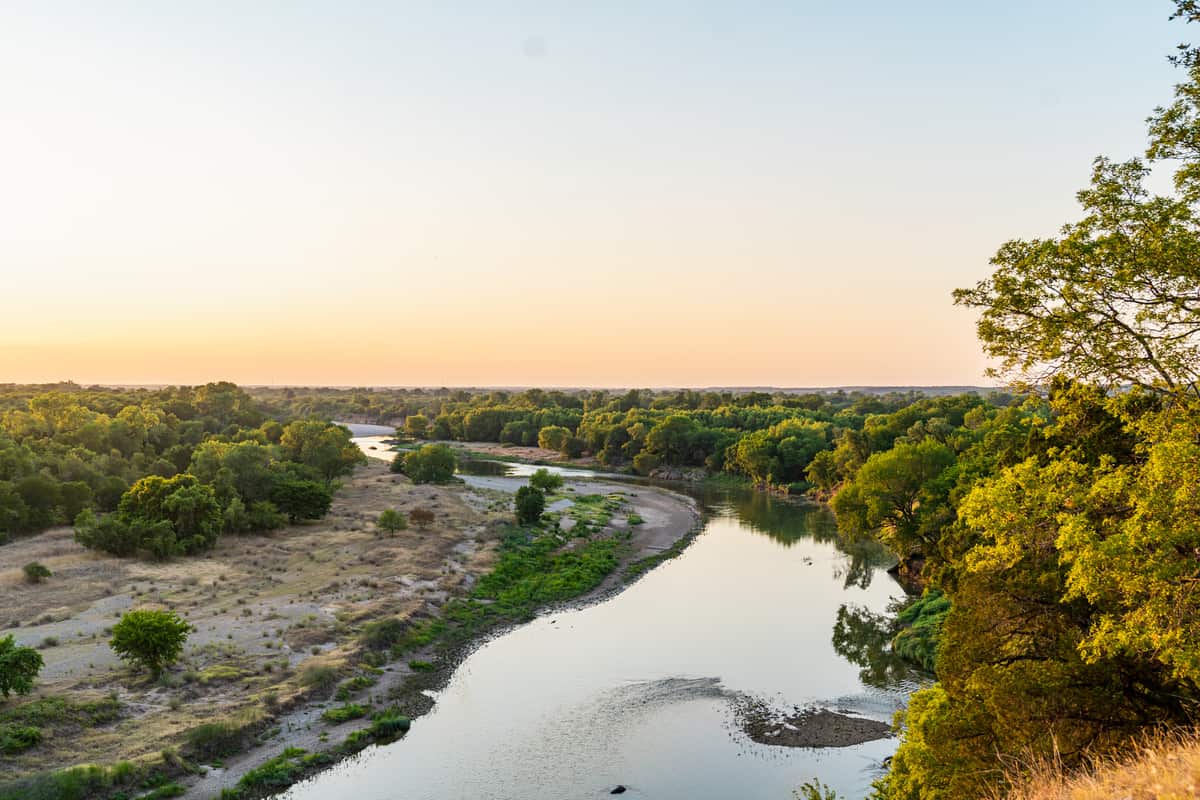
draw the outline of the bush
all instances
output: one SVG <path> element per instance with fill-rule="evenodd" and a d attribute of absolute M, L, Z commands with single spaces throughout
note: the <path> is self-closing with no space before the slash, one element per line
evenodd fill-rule
<path fill-rule="evenodd" d="M 408 522 L 406 516 L 395 509 L 385 509 L 379 516 L 377 520 L 377 526 L 381 529 L 393 534 L 396 532 L 407 528 Z"/>
<path fill-rule="evenodd" d="M 8 755 L 16 754 L 40 744 L 43 737 L 40 729 L 32 726 L 20 726 L 5 724 L 0 724 L 0 753 Z"/>
<path fill-rule="evenodd" d="M 304 670 L 299 679 L 300 685 L 320 690 L 331 688 L 336 682 L 338 677 L 337 670 L 330 666 L 322 665 L 311 665 Z"/>
<path fill-rule="evenodd" d="M 545 492 L 550 492 L 561 488 L 564 484 L 564 479 L 560 474 L 551 472 L 543 467 L 533 473 L 529 480 L 529 485 Z"/>
<path fill-rule="evenodd" d="M 337 707 L 328 709 L 322 713 L 321 718 L 325 721 L 331 724 L 340 724 L 353 719 L 358 719 L 366 716 L 367 710 L 364 706 L 358 704 L 350 703 Z"/>
<path fill-rule="evenodd" d="M 536 523 L 540 519 L 545 507 L 545 494 L 539 489 L 529 486 L 519 487 L 516 496 L 516 516 L 519 523 L 527 525 Z"/>
<path fill-rule="evenodd" d="M 634 457 L 633 462 L 633 467 L 636 473 L 640 475 L 648 475 L 661 464 L 661 459 L 656 455 L 651 453 L 643 452 Z"/>
<path fill-rule="evenodd" d="M 571 436 L 571 431 L 564 427 L 560 426 L 546 426 L 541 429 L 538 434 L 538 446 L 545 449 L 561 451 L 567 441 Z"/>
<path fill-rule="evenodd" d="M 177 660 L 193 627 L 172 611 L 140 609 L 127 612 L 113 628 L 110 646 L 123 660 L 146 667 L 156 679 L 164 668 Z"/>
<path fill-rule="evenodd" d="M 455 455 L 451 448 L 442 444 L 423 445 L 419 450 L 410 452 L 404 456 L 404 473 L 415 483 L 440 483 L 447 482 L 453 477 L 456 465 Z"/>
<path fill-rule="evenodd" d="M 361 638 L 363 645 L 373 650 L 386 650 L 402 640 L 408 626 L 399 619 L 392 617 L 368 623 L 364 628 Z"/>
<path fill-rule="evenodd" d="M 35 649 L 16 645 L 13 634 L 0 638 L 0 695 L 7 699 L 13 692 L 19 695 L 28 694 L 32 689 L 33 683 L 44 664 L 42 657 Z"/>
<path fill-rule="evenodd" d="M 23 571 L 27 582 L 35 584 L 42 582 L 43 580 L 52 576 L 52 572 L 46 567 L 38 562 L 32 562 L 23 566 Z"/>
<path fill-rule="evenodd" d="M 230 720 L 220 720 L 199 725 L 186 733 L 185 738 L 189 752 L 195 757 L 201 760 L 210 760 L 228 757 L 242 751 L 247 735 L 246 726 Z"/>
<path fill-rule="evenodd" d="M 423 508 L 416 508 L 409 515 L 411 520 L 420 528 L 425 528 L 435 520 L 435 515 L 433 511 Z"/>
<path fill-rule="evenodd" d="M 294 523 L 299 521 L 320 519 L 327 514 L 332 504 L 333 497 L 331 489 L 326 485 L 316 481 L 291 478 L 286 478 L 278 481 L 272 489 L 271 502 Z"/>

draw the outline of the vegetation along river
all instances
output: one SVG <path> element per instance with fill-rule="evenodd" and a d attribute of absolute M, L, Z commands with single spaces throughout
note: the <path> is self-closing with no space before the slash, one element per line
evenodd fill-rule
<path fill-rule="evenodd" d="M 372 748 L 284 794 L 290 800 L 355 800 L 477 798 L 556 800 L 605 797 L 620 784 L 631 798 L 791 798 L 794 788 L 815 777 L 848 798 L 864 797 L 896 743 L 891 737 L 843 747 L 785 747 L 752 741 L 739 722 L 748 703 L 789 710 L 814 707 L 887 722 L 914 685 L 892 672 L 872 673 L 838 652 L 870 650 L 870 642 L 833 643 L 839 609 L 847 604 L 878 613 L 903 594 L 874 550 L 849 553 L 839 542 L 829 510 L 739 490 L 689 490 L 706 511 L 703 529 L 683 554 L 657 567 L 623 592 L 588 607 L 554 611 L 483 644 L 463 661 L 429 713 L 414 721 L 410 734 L 393 744 Z"/>

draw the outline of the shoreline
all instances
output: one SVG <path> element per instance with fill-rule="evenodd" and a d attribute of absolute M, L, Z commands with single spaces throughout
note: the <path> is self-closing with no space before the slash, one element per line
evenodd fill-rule
<path fill-rule="evenodd" d="M 591 606 L 616 596 L 658 564 L 682 552 L 702 528 L 703 517 L 694 499 L 662 487 L 638 486 L 628 494 L 632 511 L 648 521 L 629 529 L 631 534 L 616 565 L 597 586 L 570 599 L 538 607 L 536 615 Z M 321 714 L 331 705 L 328 701 L 311 700 L 278 716 L 271 724 L 282 732 L 272 739 L 225 759 L 221 768 L 209 769 L 204 775 L 181 781 L 187 792 L 181 796 L 203 800 L 219 797 L 223 790 L 233 788 L 245 774 L 284 753 L 289 748 L 300 747 L 312 754 L 331 754 L 309 769 L 304 769 L 293 775 L 289 785 L 294 785 L 336 765 L 357 752 L 338 752 L 345 737 L 370 728 L 370 718 L 357 719 L 335 726 L 320 726 Z M 437 701 L 428 694 L 442 690 L 469 656 L 492 640 L 528 623 L 507 621 L 495 625 L 448 651 L 437 652 L 435 642 L 386 663 L 370 693 L 371 699 L 383 695 L 382 707 L 396 708 L 413 721 L 431 710 Z M 527 482 L 522 478 L 492 478 L 469 480 L 474 476 L 464 476 L 463 493 L 479 489 L 510 492 Z M 580 494 L 600 493 L 621 483 L 590 478 L 567 480 L 566 485 Z M 413 670 L 408 663 L 433 660 L 433 670 Z M 277 786 L 269 792 L 247 792 L 244 797 L 270 796 L 287 790 Z M 650 567 L 633 570 L 634 566 L 651 561 Z"/>

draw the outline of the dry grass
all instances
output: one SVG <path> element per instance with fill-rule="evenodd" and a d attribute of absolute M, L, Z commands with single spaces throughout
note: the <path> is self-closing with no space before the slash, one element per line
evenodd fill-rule
<path fill-rule="evenodd" d="M 1014 788 L 1002 796 L 1008 800 L 1182 800 L 1200 797 L 1200 731 L 1155 734 L 1140 742 L 1130 741 L 1129 752 L 1098 761 L 1088 769 L 1071 774 L 1066 773 L 1060 765 L 1053 762 L 1044 762 L 1017 770 L 1020 777 L 1014 780 Z"/>
<path fill-rule="evenodd" d="M 432 610 L 467 587 L 466 576 L 485 572 L 495 557 L 489 544 L 491 515 L 470 503 L 469 491 L 459 487 L 414 486 L 405 478 L 390 474 L 385 463 L 374 460 L 345 482 L 328 517 L 320 522 L 292 527 L 268 536 L 223 537 L 213 553 L 163 564 L 112 558 L 85 551 L 73 541 L 71 529 L 58 529 L 0 547 L 0 636 L 12 632 L 21 643 L 35 644 L 52 635 L 61 644 L 41 652 L 47 661 L 34 697 L 59 696 L 70 698 L 118 692 L 123 712 L 120 720 L 66 736 L 48 737 L 41 745 L 15 756 L 0 756 L 0 772 L 5 778 L 86 761 L 109 762 L 185 744 L 187 730 L 213 719 L 260 713 L 267 695 L 289 708 L 312 693 L 298 679 L 309 669 L 322 666 L 341 672 L 355 662 L 357 630 L 368 620 L 385 615 L 402 618 Z M 125 609 L 142 606 L 175 608 L 196 627 L 181 663 L 158 684 L 120 664 L 107 646 L 108 629 Z M 432 508 L 438 516 L 430 527 L 382 538 L 373 523 L 385 507 L 406 511 L 418 506 Z M 25 582 L 19 566 L 35 559 L 49 566 L 55 576 L 39 585 Z M 28 700 L 14 697 L 0 706 L 9 709 Z"/>

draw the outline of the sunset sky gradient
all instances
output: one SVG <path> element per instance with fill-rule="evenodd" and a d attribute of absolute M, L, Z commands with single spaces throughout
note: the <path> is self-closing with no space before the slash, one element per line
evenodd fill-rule
<path fill-rule="evenodd" d="M 196 383 L 220 378 L 254 384 L 658 386 L 978 384 L 984 367 L 969 312 L 951 306 L 950 291 L 985 276 L 989 257 L 1004 239 L 1052 234 L 1076 213 L 1072 193 L 1086 183 L 1094 155 L 1135 156 L 1144 148 L 1144 119 L 1179 79 L 1164 57 L 1192 32 L 1168 20 L 1170 2 L 1016 0 L 1004 3 L 276 3 L 25 3 L 0 9 L 0 270 L 0 382 Z"/>

